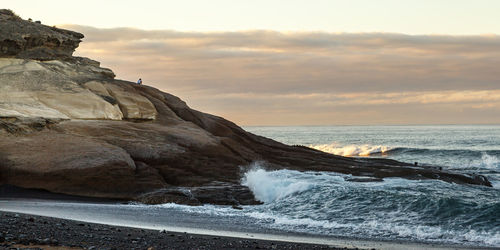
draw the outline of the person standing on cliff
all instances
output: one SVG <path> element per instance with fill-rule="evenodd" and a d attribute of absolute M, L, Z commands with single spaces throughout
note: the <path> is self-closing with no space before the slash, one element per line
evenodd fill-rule
<path fill-rule="evenodd" d="M 137 82 L 138 85 L 142 85 L 142 80 L 140 77 L 139 80 Z"/>

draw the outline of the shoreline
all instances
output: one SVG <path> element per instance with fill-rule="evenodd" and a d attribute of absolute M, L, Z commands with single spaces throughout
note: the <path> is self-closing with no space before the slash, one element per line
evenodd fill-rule
<path fill-rule="evenodd" d="M 200 249 L 318 249 L 332 249 L 325 245 L 320 245 L 251 239 L 247 239 L 210 235 L 204 235 L 147 229 L 92 223 L 28 214 L 0 211 L 0 249 L 41 247 L 52 249 L 56 248 L 63 249 L 69 248 L 74 249 Z"/>
<path fill-rule="evenodd" d="M 8 201 L 12 202 L 31 202 L 27 199 L 1 199 L 0 204 L 0 214 L 2 218 L 0 225 L 3 235 L 0 239 L 5 238 L 5 228 L 16 228 L 20 231 L 10 237 L 17 237 L 16 242 L 27 243 L 35 243 L 46 242 L 48 237 L 36 235 L 23 239 L 27 234 L 21 229 L 31 225 L 35 227 L 37 232 L 43 235 L 59 235 L 54 239 L 60 244 L 68 247 L 77 246 L 75 242 L 87 240 L 81 224 L 85 224 L 90 228 L 105 234 L 102 239 L 95 238 L 83 247 L 90 247 L 97 244 L 101 248 L 112 248 L 115 243 L 126 248 L 140 247 L 146 249 L 150 246 L 161 249 L 163 245 L 173 249 L 198 248 L 218 249 L 222 248 L 255 249 L 255 247 L 267 249 L 332 249 L 456 249 L 492 249 L 494 248 L 450 245 L 397 241 L 376 241 L 346 238 L 314 236 L 296 233 L 265 232 L 261 233 L 255 231 L 251 232 L 232 231 L 231 227 L 226 230 L 209 229 L 200 227 L 181 225 L 164 225 L 150 226 L 131 223 L 116 223 L 80 220 L 63 218 L 35 212 L 25 209 L 21 206 L 17 208 L 5 208 Z M 136 237 L 134 241 L 128 234 L 133 235 L 137 234 L 143 240 L 145 245 L 139 245 Z M 125 235 L 116 231 L 115 228 L 120 228 L 121 232 L 130 231 Z M 64 235 L 71 231 L 73 236 L 69 239 Z M 172 234 L 175 236 L 163 237 L 162 231 L 168 235 Z M 43 202 L 43 200 L 30 200 L 34 202 Z M 130 242 L 121 242 L 128 238 Z M 60 201 L 61 204 L 68 201 Z M 78 201 L 71 201 L 78 204 Z M 147 243 L 151 245 L 146 247 Z"/>

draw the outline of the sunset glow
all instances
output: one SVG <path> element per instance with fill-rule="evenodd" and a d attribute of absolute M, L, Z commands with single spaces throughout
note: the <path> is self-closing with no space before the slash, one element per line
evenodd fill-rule
<path fill-rule="evenodd" d="M 357 124 L 483 124 L 500 123 L 500 36 L 500 24 L 495 10 L 500 9 L 500 1 L 312 1 L 288 1 L 286 5 L 279 1 L 253 1 L 249 4 L 232 1 L 161 1 L 127 2 L 123 5 L 113 1 L 89 3 L 74 11 L 68 6 L 68 11 L 51 12 L 50 6 L 63 3 L 55 0 L 40 6 L 37 1 L 16 1 L 5 6 L 17 10 L 22 17 L 41 16 L 44 22 L 84 33 L 86 37 L 75 54 L 99 60 L 103 66 L 114 70 L 118 78 L 134 81 L 141 77 L 147 84 L 182 97 L 193 108 L 223 116 L 242 125 L 294 125 Z M 87 18 L 90 11 L 95 18 Z"/>

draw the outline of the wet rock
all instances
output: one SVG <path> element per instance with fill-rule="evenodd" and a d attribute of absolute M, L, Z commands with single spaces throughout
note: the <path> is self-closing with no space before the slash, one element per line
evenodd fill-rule
<path fill-rule="evenodd" d="M 349 177 L 344 179 L 347 181 L 354 182 L 382 182 L 383 180 L 382 178 L 368 177 Z"/>

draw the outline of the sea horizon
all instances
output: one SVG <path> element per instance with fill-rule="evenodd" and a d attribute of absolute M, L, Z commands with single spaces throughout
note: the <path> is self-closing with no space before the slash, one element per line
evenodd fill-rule
<path fill-rule="evenodd" d="M 339 124 L 323 125 L 319 124 L 319 125 L 315 124 L 307 125 L 239 125 L 243 128 L 248 127 L 326 127 L 333 126 L 331 127 L 345 126 L 349 126 L 353 127 L 358 126 L 389 126 L 387 127 L 394 126 L 500 126 L 500 123 L 482 124 L 469 124 L 463 123 L 465 124 Z"/>
<path fill-rule="evenodd" d="M 0 248 L 83 249 L 385 249 L 389 250 L 448 249 L 500 249 L 500 37 L 499 0 L 450 0 L 428 1 L 390 0 L 303 0 L 291 1 L 267 0 L 108 1 L 18 0 L 5 2 L 0 9 Z"/>

